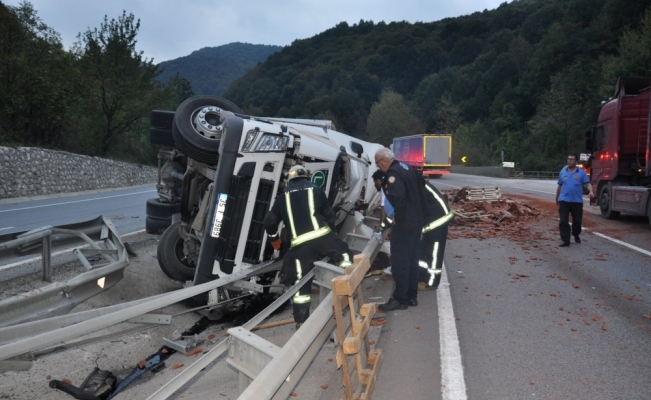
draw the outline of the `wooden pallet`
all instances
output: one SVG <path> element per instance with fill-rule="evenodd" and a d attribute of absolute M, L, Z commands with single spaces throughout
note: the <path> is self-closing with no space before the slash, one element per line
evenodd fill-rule
<path fill-rule="evenodd" d="M 490 218 L 494 216 L 493 215 L 485 212 L 486 211 L 479 211 L 469 212 L 462 209 L 455 209 L 451 211 L 453 211 L 455 215 L 463 219 L 474 221 L 484 217 Z"/>
<path fill-rule="evenodd" d="M 491 202 L 499 200 L 501 197 L 500 189 L 497 187 L 475 187 L 477 188 L 472 188 L 467 191 L 466 199 L 472 201 L 480 201 Z"/>
<path fill-rule="evenodd" d="M 332 291 L 334 303 L 334 311 L 337 327 L 336 331 L 339 347 L 336 357 L 337 368 L 342 368 L 345 400 L 367 400 L 371 397 L 378 371 L 382 358 L 382 351 L 378 349 L 370 350 L 368 335 L 369 327 L 376 310 L 376 303 L 363 304 L 363 296 L 360 284 L 370 267 L 369 257 L 365 253 L 354 256 L 354 265 L 346 269 L 346 274 L 332 280 Z"/>

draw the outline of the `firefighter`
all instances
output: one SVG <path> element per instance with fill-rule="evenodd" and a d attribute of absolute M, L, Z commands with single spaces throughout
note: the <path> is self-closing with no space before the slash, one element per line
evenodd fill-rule
<path fill-rule="evenodd" d="M 436 187 L 428 182 L 424 182 L 425 196 L 430 212 L 422 231 L 422 236 L 420 245 L 419 268 L 420 266 L 418 290 L 428 290 L 437 288 L 441 278 L 443 259 L 447 236 L 449 222 L 454 218 L 454 214 L 449 207 L 446 199 Z"/>
<path fill-rule="evenodd" d="M 333 233 L 331 226 L 334 214 L 322 189 L 312 184 L 308 173 L 303 166 L 297 165 L 289 169 L 288 184 L 283 193 L 277 196 L 271 209 L 264 218 L 264 225 L 270 241 L 275 250 L 280 250 L 282 242 L 277 228 L 282 221 L 291 238 L 290 247 L 284 258 L 281 273 L 281 283 L 288 286 L 298 283 L 304 275 L 311 271 L 314 261 L 326 256 L 338 263 L 342 269 L 352 265 L 352 255 L 347 244 Z M 298 328 L 308 319 L 311 300 L 311 279 L 292 298 L 294 319 Z"/>

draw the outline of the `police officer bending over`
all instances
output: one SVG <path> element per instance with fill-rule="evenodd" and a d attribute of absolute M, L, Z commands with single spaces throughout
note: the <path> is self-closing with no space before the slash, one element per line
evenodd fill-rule
<path fill-rule="evenodd" d="M 338 263 L 340 267 L 345 268 L 351 265 L 352 255 L 347 244 L 333 233 L 329 225 L 335 216 L 322 189 L 311 183 L 309 175 L 303 166 L 298 165 L 289 169 L 288 184 L 283 193 L 277 196 L 271 209 L 264 218 L 265 229 L 273 247 L 278 251 L 281 247 L 282 241 L 278 232 L 278 224 L 282 221 L 291 236 L 290 247 L 284 258 L 281 273 L 281 283 L 287 286 L 295 285 L 307 273 L 313 268 L 313 262 L 326 256 Z M 298 328 L 308 319 L 311 300 L 311 279 L 292 298 L 294 318 Z"/>
<path fill-rule="evenodd" d="M 394 208 L 394 216 L 390 241 L 392 264 L 391 270 L 395 283 L 395 288 L 392 298 L 386 303 L 378 305 L 378 309 L 383 312 L 406 309 L 410 306 L 418 306 L 417 296 L 419 277 L 419 245 L 424 222 L 430 213 L 425 196 L 422 180 L 417 171 L 405 164 L 395 160 L 395 156 L 391 150 L 384 148 L 375 153 L 375 163 L 386 175 L 385 180 L 382 187 L 387 198 Z"/>

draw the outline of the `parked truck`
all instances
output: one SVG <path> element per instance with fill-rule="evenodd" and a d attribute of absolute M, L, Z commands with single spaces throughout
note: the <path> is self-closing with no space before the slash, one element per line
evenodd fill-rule
<path fill-rule="evenodd" d="M 163 272 L 173 279 L 196 285 L 244 270 L 280 260 L 287 249 L 275 250 L 269 242 L 263 226 L 263 219 L 277 195 L 282 192 L 287 183 L 287 173 L 292 166 L 301 164 L 310 172 L 313 183 L 323 188 L 335 213 L 333 224 L 341 237 L 351 232 L 371 237 L 373 230 L 359 211 L 368 206 L 368 202 L 377 197 L 371 176 L 374 171 L 371 167 L 374 154 L 382 145 L 363 141 L 336 131 L 331 121 L 247 116 L 229 100 L 211 96 L 195 96 L 182 103 L 175 111 L 152 111 L 150 141 L 160 144 L 158 198 L 147 201 L 148 218 L 154 218 L 158 227 L 167 223 L 158 245 L 158 261 Z M 236 306 L 236 300 L 254 294 L 265 294 L 280 290 L 276 271 L 266 269 L 252 281 L 245 281 L 220 289 L 209 302 L 216 305 Z M 285 236 L 283 242 L 284 246 L 291 241 Z"/>
<path fill-rule="evenodd" d="M 590 158 L 590 175 L 593 189 L 597 195 L 590 203 L 599 206 L 603 217 L 610 219 L 617 218 L 622 212 L 634 215 L 647 216 L 651 226 L 651 169 L 650 160 L 651 134 L 649 120 L 651 113 L 649 100 L 650 82 L 649 78 L 622 77 L 618 79 L 613 98 L 602 106 L 596 125 L 586 132 L 586 147 L 592 154 Z"/>
<path fill-rule="evenodd" d="M 451 136 L 435 135 L 411 135 L 413 136 L 398 137 L 394 138 L 392 148 L 397 160 L 405 163 L 419 170 L 425 177 L 432 178 L 439 178 L 443 175 L 448 174 L 451 163 L 452 141 Z"/>

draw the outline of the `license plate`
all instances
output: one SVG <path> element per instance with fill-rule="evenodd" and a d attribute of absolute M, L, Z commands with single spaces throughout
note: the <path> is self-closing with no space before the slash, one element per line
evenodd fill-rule
<path fill-rule="evenodd" d="M 214 238 L 218 238 L 220 234 L 222 226 L 227 199 L 227 194 L 219 194 L 217 201 L 217 203 L 211 231 L 211 236 Z"/>

